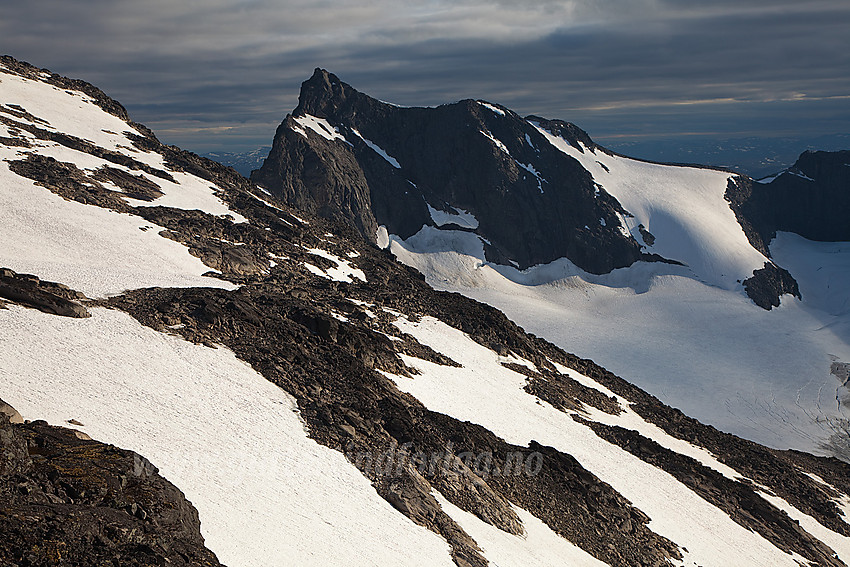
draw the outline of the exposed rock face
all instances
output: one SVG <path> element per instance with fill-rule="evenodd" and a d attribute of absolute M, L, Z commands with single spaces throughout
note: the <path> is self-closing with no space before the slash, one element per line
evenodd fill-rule
<path fill-rule="evenodd" d="M 54 565 L 152 565 L 218 566 L 219 562 L 211 551 L 205 548 L 197 512 L 178 489 L 159 475 L 156 467 L 137 454 L 93 441 L 82 440 L 72 430 L 50 426 L 41 421 L 24 424 L 14 424 L 0 411 L 0 564 L 27 566 Z"/>
<path fill-rule="evenodd" d="M 805 151 L 793 166 L 766 183 L 739 176 L 728 184 L 726 198 L 753 247 L 770 258 L 769 244 L 778 231 L 793 232 L 811 240 L 822 241 L 850 241 L 850 224 L 846 221 L 850 206 L 850 151 L 826 152 Z M 780 305 L 780 295 L 787 293 L 801 298 L 797 283 L 788 271 L 770 262 L 743 282 L 748 296 L 758 305 L 766 309 Z"/>
<path fill-rule="evenodd" d="M 477 220 L 477 227 L 465 226 L 486 238 L 488 259 L 501 263 L 516 262 L 521 268 L 566 257 L 590 273 L 604 273 L 642 258 L 638 242 L 620 233 L 618 215 L 623 210 L 616 200 L 596 186 L 592 177 L 579 163 L 551 146 L 532 122 L 577 146 L 577 141 L 596 147 L 585 133 L 572 124 L 532 117 L 526 120 L 508 110 L 471 100 L 430 108 L 402 108 L 383 103 L 359 92 L 324 70 L 317 69 L 312 77 L 302 85 L 298 108 L 278 128 L 270 155 L 251 179 L 292 205 L 327 218 L 346 221 L 374 243 L 377 225 L 386 225 L 389 232 L 407 238 L 426 225 L 436 225 L 427 207 L 451 213 L 468 210 Z M 322 135 L 302 124 L 312 117 L 324 119 L 332 130 Z"/>
<path fill-rule="evenodd" d="M 63 316 L 81 318 L 89 317 L 90 315 L 86 308 L 77 301 L 86 297 L 60 284 L 40 281 L 38 277 L 24 274 L 18 274 L 6 268 L 0 268 L 0 297 L 44 312 Z"/>
<path fill-rule="evenodd" d="M 787 294 L 801 298 L 798 284 L 787 270 L 778 266 L 772 262 L 765 262 L 764 268 L 754 271 L 754 275 L 742 282 L 748 296 L 759 306 L 767 310 L 780 305 L 780 295 Z"/>
<path fill-rule="evenodd" d="M 793 232 L 811 240 L 822 241 L 850 241 L 850 223 L 846 222 L 850 207 L 850 150 L 835 152 L 811 151 L 803 152 L 793 166 L 768 183 L 753 182 L 750 187 L 740 183 L 738 187 L 730 187 L 727 197 L 733 204 L 738 203 L 739 219 L 743 216 L 765 243 L 769 243 L 777 231 Z"/>

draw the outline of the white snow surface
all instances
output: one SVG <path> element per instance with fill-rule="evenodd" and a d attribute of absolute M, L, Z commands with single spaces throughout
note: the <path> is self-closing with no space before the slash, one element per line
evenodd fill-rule
<path fill-rule="evenodd" d="M 395 168 L 400 169 L 401 167 L 399 163 L 396 159 L 391 156 L 384 150 L 376 144 L 371 141 L 367 139 L 356 129 L 351 129 L 368 147 L 374 151 L 383 158 Z"/>
<path fill-rule="evenodd" d="M 568 565 L 572 567 L 603 567 L 607 565 L 554 532 L 544 523 L 525 510 L 512 505 L 514 511 L 522 522 L 526 533 L 522 536 L 517 536 L 501 530 L 481 520 L 476 516 L 455 506 L 436 490 L 431 492 L 447 514 L 476 541 L 490 565 L 500 567 L 550 567 L 556 565 Z"/>
<path fill-rule="evenodd" d="M 5 369 L 0 394 L 27 419 L 45 419 L 53 425 L 66 425 L 71 418 L 85 424 L 79 428 L 95 439 L 140 453 L 154 462 L 163 476 L 177 485 L 198 509 L 207 546 L 230 567 L 309 565 L 368 566 L 401 565 L 453 565 L 446 541 L 402 516 L 378 495 L 367 479 L 341 454 L 309 439 L 293 398 L 236 358 L 230 350 L 196 345 L 142 326 L 125 312 L 94 308 L 90 319 L 70 319 L 12 306 L 0 312 L 0 368 Z"/>
<path fill-rule="evenodd" d="M 800 511 L 783 499 L 773 494 L 768 490 L 763 489 L 758 491 L 759 495 L 779 509 L 787 513 L 790 518 L 799 523 L 802 528 L 807 532 L 823 542 L 835 552 L 840 559 L 847 563 L 850 559 L 850 538 L 837 533 L 821 525 L 817 520 L 806 514 Z"/>
<path fill-rule="evenodd" d="M 465 210 L 453 207 L 454 213 L 436 209 L 426 203 L 432 220 L 438 227 L 450 224 L 454 224 L 458 226 L 471 229 L 475 229 L 479 226 L 479 222 L 473 214 Z"/>
<path fill-rule="evenodd" d="M 390 244 L 390 238 L 386 226 L 380 225 L 376 231 L 376 242 L 377 246 L 381 249 L 386 249 Z"/>
<path fill-rule="evenodd" d="M 781 232 L 772 248 L 780 265 L 787 266 L 800 280 L 804 301 L 785 296 L 780 307 L 766 312 L 738 291 L 728 291 L 696 281 L 686 267 L 643 262 L 599 276 L 586 273 L 565 259 L 521 271 L 511 267 L 486 263 L 480 238 L 474 234 L 426 227 L 405 241 L 391 235 L 391 250 L 399 260 L 420 270 L 434 288 L 459 292 L 503 310 L 515 323 L 573 353 L 589 358 L 704 423 L 775 448 L 792 448 L 829 455 L 823 444 L 846 428 L 849 411 L 835 401 L 840 382 L 829 372 L 833 361 L 850 361 L 850 332 L 841 292 L 826 301 L 835 314 L 827 312 L 817 298 L 827 284 L 823 278 L 830 273 L 831 291 L 846 273 L 847 256 L 840 244 L 807 243 L 797 237 L 788 240 Z M 804 265 L 815 258 L 820 262 L 820 271 Z M 804 274 L 821 274 L 814 281 Z"/>
<path fill-rule="evenodd" d="M 128 289 L 147 287 L 213 287 L 236 289 L 232 283 L 201 275 L 211 270 L 183 246 L 158 234 L 164 228 L 152 224 L 139 217 L 65 200 L 30 180 L 13 174 L 5 163 L 0 162 L 0 245 L 0 265 L 22 273 L 32 273 L 43 279 L 63 283 L 94 298 L 120 293 Z M 0 146 L 0 155 L 6 153 Z"/>
<path fill-rule="evenodd" d="M 524 392 L 526 377 L 501 365 L 497 354 L 476 343 L 465 334 L 433 318 L 423 317 L 419 322 L 412 322 L 404 318 L 396 319 L 395 325 L 421 342 L 461 364 L 461 368 L 439 365 L 402 354 L 403 362 L 421 372 L 412 378 L 389 375 L 401 390 L 414 396 L 431 410 L 484 426 L 510 443 L 526 446 L 533 440 L 573 456 L 587 469 L 620 493 L 651 518 L 649 528 L 686 549 L 685 565 L 719 566 L 738 565 L 774 567 L 782 565 L 797 566 L 794 558 L 775 547 L 762 537 L 733 522 L 724 512 L 705 501 L 670 475 L 596 436 L 590 428 L 576 422 L 567 414 Z"/>
<path fill-rule="evenodd" d="M 805 303 L 821 310 L 830 315 L 838 316 L 850 314 L 850 242 L 815 242 L 793 233 L 779 231 L 770 244 L 770 251 L 777 263 L 790 271 L 797 281 Z"/>
<path fill-rule="evenodd" d="M 543 193 L 542 182 L 546 181 L 541 175 L 534 167 L 532 164 L 524 164 L 520 162 L 515 160 L 517 165 L 531 174 L 537 179 L 538 188 L 541 194 Z"/>
<path fill-rule="evenodd" d="M 657 238 L 649 250 L 666 258 L 679 261 L 688 265 L 698 280 L 727 289 L 740 289 L 740 281 L 752 276 L 753 270 L 763 268 L 767 259 L 751 246 L 724 197 L 731 174 L 715 170 L 654 164 L 611 155 L 585 147 L 583 152 L 539 126 L 534 126 L 556 148 L 577 160 L 607 192 L 616 198 L 633 217 L 626 218 L 626 226 L 637 242 L 643 242 L 637 227 L 640 223 Z"/>
<path fill-rule="evenodd" d="M 498 115 L 505 116 L 505 112 L 501 109 L 489 103 L 482 101 L 478 101 L 479 104 L 484 107 L 490 110 Z"/>
<path fill-rule="evenodd" d="M 310 264 L 305 263 L 312 272 L 317 273 L 313 270 L 318 270 L 327 276 L 331 280 L 349 283 L 353 283 L 354 279 L 358 279 L 366 283 L 366 277 L 363 271 L 353 266 L 350 261 L 342 258 L 325 250 L 317 248 L 307 248 L 307 251 L 314 255 L 322 257 L 334 262 L 338 265 L 325 270 L 322 270 Z"/>
<path fill-rule="evenodd" d="M 327 140 L 332 141 L 336 139 L 350 145 L 343 135 L 339 133 L 338 129 L 330 124 L 326 119 L 317 117 L 307 114 L 302 116 L 292 117 L 296 122 L 303 127 L 313 131 Z M 296 130 L 306 138 L 306 132 L 300 130 Z"/>
<path fill-rule="evenodd" d="M 480 133 L 493 142 L 495 146 L 510 156 L 510 152 L 503 142 L 492 135 L 493 134 L 486 130 L 481 130 Z"/>
<path fill-rule="evenodd" d="M 79 168 L 91 173 L 99 167 L 107 166 L 141 176 L 158 185 L 164 195 L 151 202 L 129 200 L 133 206 L 164 206 L 189 210 L 196 209 L 218 216 L 229 215 L 237 222 L 248 222 L 245 218 L 230 209 L 215 193 L 216 189 L 208 182 L 188 173 L 170 170 L 161 155 L 155 152 L 143 152 L 134 147 L 125 132 L 139 133 L 131 126 L 119 118 L 104 111 L 90 97 L 80 92 L 60 89 L 48 84 L 0 72 L 0 100 L 4 105 L 17 104 L 34 116 L 46 122 L 32 121 L 10 116 L 14 120 L 31 124 L 50 131 L 65 133 L 89 141 L 102 148 L 124 154 L 142 163 L 167 172 L 175 179 L 174 183 L 141 171 L 136 171 L 50 141 L 38 140 L 32 148 L 0 148 L 0 158 L 4 159 L 25 157 L 26 153 L 36 153 L 74 164 Z"/>
<path fill-rule="evenodd" d="M 51 131 L 71 134 L 105 148 L 116 151 L 126 146 L 130 146 L 130 141 L 123 133 L 128 130 L 138 135 L 142 135 L 121 119 L 104 111 L 88 96 L 81 92 L 64 90 L 49 84 L 6 73 L 0 71 L 0 102 L 7 107 L 11 104 L 19 105 L 34 116 L 48 123 L 32 122 L 16 117 L 10 117 L 17 121 L 25 122 Z"/>

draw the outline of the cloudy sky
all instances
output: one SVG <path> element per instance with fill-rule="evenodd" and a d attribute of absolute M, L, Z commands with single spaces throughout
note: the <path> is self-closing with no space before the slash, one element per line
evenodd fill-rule
<path fill-rule="evenodd" d="M 316 66 L 326 68 L 354 87 L 377 98 L 405 105 L 434 105 L 466 98 L 480 98 L 504 104 L 520 113 L 572 120 L 599 141 L 672 139 L 685 137 L 812 136 L 850 132 L 850 0 L 419 0 L 330 1 L 317 0 L 0 0 L 0 52 L 96 84 L 127 107 L 134 119 L 152 127 L 162 140 L 199 152 L 219 150 L 241 151 L 270 143 L 278 122 L 296 105 L 299 87 Z"/>

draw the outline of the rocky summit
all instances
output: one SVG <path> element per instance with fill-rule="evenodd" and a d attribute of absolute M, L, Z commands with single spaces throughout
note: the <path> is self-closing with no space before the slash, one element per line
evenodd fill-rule
<path fill-rule="evenodd" d="M 507 109 L 470 99 L 433 108 L 403 108 L 384 103 L 359 92 L 326 71 L 319 69 L 302 86 L 298 106 L 278 129 L 269 156 L 251 178 L 287 203 L 327 218 L 350 222 L 367 239 L 375 242 L 379 224 L 405 239 L 426 226 L 459 226 L 482 236 L 488 260 L 524 267 L 566 257 L 591 273 L 604 273 L 648 257 L 637 242 L 622 233 L 620 219 L 624 211 L 618 202 L 598 186 L 583 167 L 548 143 L 539 128 L 551 129 L 579 148 L 579 141 L 595 147 L 585 132 L 570 123 L 522 118 Z"/>
<path fill-rule="evenodd" d="M 409 111 L 374 102 L 321 71 L 308 82 L 300 111 L 287 118 L 263 170 L 290 176 L 291 186 L 261 187 L 233 170 L 160 142 L 151 131 L 129 120 L 123 107 L 93 87 L 5 57 L 0 62 L 0 353 L 0 409 L 0 490 L 0 565 L 176 564 L 277 565 L 654 565 L 845 565 L 850 559 L 850 465 L 836 458 L 768 447 L 702 424 L 598 364 L 525 331 L 497 309 L 456 293 L 434 290 L 419 271 L 398 261 L 391 250 L 375 246 L 379 223 L 396 237 L 421 231 L 420 220 L 444 234 L 491 240 L 492 253 L 522 266 L 574 252 L 576 263 L 593 257 L 589 241 L 550 243 L 551 249 L 510 242 L 515 233 L 498 231 L 497 204 L 531 202 L 518 213 L 523 223 L 564 204 L 529 163 L 533 152 L 552 156 L 553 169 L 578 178 L 577 206 L 557 232 L 576 235 L 575 223 L 590 223 L 609 245 L 587 270 L 601 271 L 628 264 L 646 253 L 615 223 L 626 213 L 579 168 L 540 131 L 515 123 L 524 148 L 502 149 L 484 133 L 513 142 L 495 121 L 510 112 L 476 102 Z M 504 185 L 487 205 L 461 200 L 463 179 L 434 184 L 425 176 L 428 160 L 451 159 L 451 148 L 420 156 L 397 149 L 389 136 L 418 136 L 416 129 L 380 129 L 358 116 L 371 109 L 426 128 L 417 116 L 439 111 L 478 128 L 480 139 L 455 158 L 484 161 L 527 155 L 529 170 L 508 163 L 491 175 Z M 391 219 L 374 206 L 374 175 L 410 196 L 386 200 L 409 217 Z M 576 136 L 578 148 L 597 158 L 571 125 L 539 121 L 540 129 Z M 506 183 L 511 173 L 527 179 L 518 188 Z M 647 262 L 684 270 L 685 265 Z"/>

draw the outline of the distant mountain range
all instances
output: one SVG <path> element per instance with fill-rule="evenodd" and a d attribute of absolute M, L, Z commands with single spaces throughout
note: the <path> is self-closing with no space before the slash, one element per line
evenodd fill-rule
<path fill-rule="evenodd" d="M 271 148 L 270 146 L 263 146 L 250 151 L 238 153 L 230 152 L 213 152 L 201 154 L 201 156 L 233 168 L 243 176 L 248 177 L 253 170 L 259 169 Z"/>
<path fill-rule="evenodd" d="M 281 124 L 264 165 L 250 180 L 215 162 L 162 143 L 100 89 L 3 56 L 0 73 L 0 565 L 265 565 L 522 566 L 842 566 L 850 562 L 850 468 L 843 411 L 848 375 L 845 243 L 808 241 L 784 224 L 795 206 L 825 207 L 810 194 L 842 187 L 843 157 L 804 155 L 767 195 L 751 179 L 708 168 L 664 166 L 626 158 L 598 146 L 579 128 L 563 121 L 518 117 L 507 108 L 472 100 L 433 109 L 401 109 L 373 100 L 320 69 L 305 83 L 298 109 Z M 751 277 L 779 304 L 768 311 L 744 284 Z M 664 400 L 752 439 L 766 440 L 770 447 L 703 424 Z M 617 369 L 623 378 L 589 359 L 590 352 Z M 780 291 L 797 282 L 803 300 Z M 501 305 L 534 336 L 489 304 Z M 650 384 L 663 400 L 626 379 Z M 771 281 L 782 268 L 793 280 Z"/>
<path fill-rule="evenodd" d="M 606 141 L 605 146 L 613 150 L 631 156 L 661 162 L 695 163 L 728 169 L 757 179 L 768 176 L 793 165 L 800 153 L 808 150 L 835 151 L 850 148 L 850 134 L 835 134 L 835 135 L 801 138 L 792 137 L 774 138 L 749 137 L 717 140 L 709 138 L 704 138 L 639 141 Z"/>

